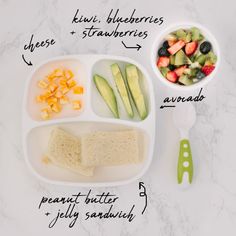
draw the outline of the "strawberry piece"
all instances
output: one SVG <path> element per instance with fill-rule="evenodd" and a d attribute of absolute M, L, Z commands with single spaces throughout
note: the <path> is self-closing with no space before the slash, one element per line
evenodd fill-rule
<path fill-rule="evenodd" d="M 180 40 L 178 41 L 169 48 L 167 49 L 170 54 L 173 55 L 178 51 L 185 46 L 185 42 L 182 40 Z"/>
<path fill-rule="evenodd" d="M 161 58 L 160 56 L 157 62 L 157 66 L 160 67 L 167 67 L 168 66 L 170 61 L 169 57 L 163 56 Z"/>
<path fill-rule="evenodd" d="M 167 74 L 166 78 L 168 78 L 166 79 L 173 83 L 175 83 L 176 82 L 178 78 L 177 74 L 173 71 L 169 71 Z"/>
<path fill-rule="evenodd" d="M 187 66 L 185 65 L 181 66 L 180 67 L 175 69 L 174 71 L 177 75 L 179 77 L 182 75 Z"/>
<path fill-rule="evenodd" d="M 186 55 L 192 55 L 196 50 L 198 46 L 198 43 L 196 41 L 192 41 L 194 42 L 187 43 L 185 47 L 185 51 Z"/>
<path fill-rule="evenodd" d="M 202 67 L 201 71 L 207 76 L 208 75 L 215 69 L 215 66 L 213 65 L 207 65 L 203 67 Z"/>

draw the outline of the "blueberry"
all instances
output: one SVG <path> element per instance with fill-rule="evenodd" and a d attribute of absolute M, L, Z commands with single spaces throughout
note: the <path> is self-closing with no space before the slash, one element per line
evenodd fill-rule
<path fill-rule="evenodd" d="M 196 78 L 199 80 L 203 79 L 206 75 L 201 71 L 199 70 L 196 75 Z"/>
<path fill-rule="evenodd" d="M 161 58 L 161 56 L 170 56 L 170 55 L 166 48 L 162 47 L 158 50 L 158 54 Z"/>
<path fill-rule="evenodd" d="M 202 54 L 206 54 L 211 51 L 212 47 L 210 42 L 207 41 L 203 42 L 200 46 L 200 51 Z"/>
<path fill-rule="evenodd" d="M 169 63 L 168 67 L 172 72 L 176 67 L 174 65 L 170 64 Z"/>
<path fill-rule="evenodd" d="M 164 49 L 165 48 L 169 48 L 168 40 L 167 42 L 166 40 L 163 44 Z"/>

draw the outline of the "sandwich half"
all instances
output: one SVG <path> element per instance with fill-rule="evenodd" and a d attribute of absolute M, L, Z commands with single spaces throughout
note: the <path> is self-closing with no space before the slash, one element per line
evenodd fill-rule
<path fill-rule="evenodd" d="M 64 168 L 70 169 L 70 170 L 85 176 L 92 176 L 94 168 L 92 167 L 87 167 L 82 165 L 81 160 L 81 143 L 80 139 L 72 135 L 61 129 L 57 128 L 56 128 L 52 130 L 48 145 L 47 155 L 52 162 L 53 163 L 58 166 Z"/>
<path fill-rule="evenodd" d="M 123 131 L 117 131 L 95 132 L 85 135 L 81 138 L 82 148 L 82 164 L 86 166 L 111 166 L 116 165 L 135 164 L 141 161 L 139 157 L 138 136 L 138 132 L 133 130 L 127 130 Z"/>

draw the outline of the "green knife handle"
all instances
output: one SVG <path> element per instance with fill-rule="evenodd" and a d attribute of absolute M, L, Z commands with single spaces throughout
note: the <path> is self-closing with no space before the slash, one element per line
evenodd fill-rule
<path fill-rule="evenodd" d="M 180 142 L 180 146 L 178 162 L 177 171 L 178 184 L 181 184 L 183 181 L 183 177 L 185 172 L 186 172 L 188 176 L 188 181 L 190 185 L 192 183 L 193 173 L 193 166 L 191 150 L 189 140 L 185 139 L 182 139 Z"/>

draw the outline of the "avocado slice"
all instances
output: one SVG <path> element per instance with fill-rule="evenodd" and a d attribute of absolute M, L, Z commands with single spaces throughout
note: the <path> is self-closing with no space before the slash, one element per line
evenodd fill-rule
<path fill-rule="evenodd" d="M 131 64 L 132 65 L 127 65 L 125 71 L 126 69 L 127 82 L 134 102 L 140 117 L 143 120 L 147 117 L 148 113 L 146 108 L 144 96 L 140 87 L 138 70 L 137 67 Z"/>
<path fill-rule="evenodd" d="M 183 50 L 179 50 L 176 54 L 175 57 L 175 61 L 174 65 L 179 66 L 189 64 L 193 63 L 191 61 L 186 55 Z"/>
<path fill-rule="evenodd" d="M 119 93 L 125 107 L 126 111 L 129 116 L 129 117 L 133 118 L 134 116 L 134 115 L 129 95 L 128 90 L 126 86 L 125 81 L 123 77 L 119 67 L 117 63 L 111 65 L 111 69 L 117 88 L 117 89 Z"/>
<path fill-rule="evenodd" d="M 96 74 L 95 74 L 93 78 L 96 86 L 99 92 L 106 103 L 113 114 L 115 118 L 119 118 L 119 114 L 118 109 L 116 98 L 112 88 L 111 87 L 107 81 L 107 80 L 100 76 Z"/>

